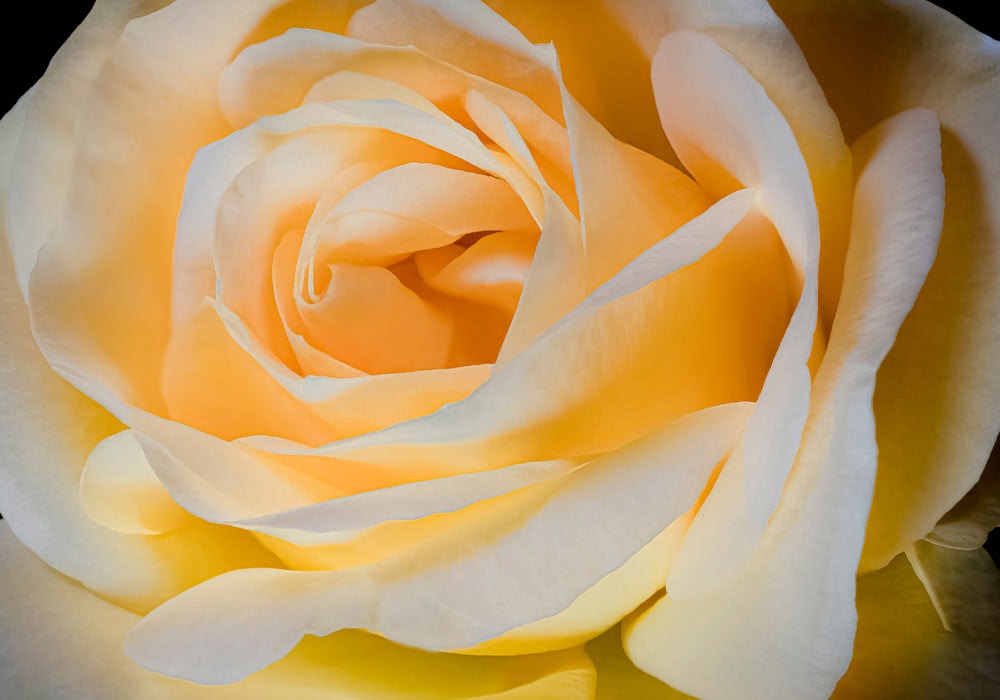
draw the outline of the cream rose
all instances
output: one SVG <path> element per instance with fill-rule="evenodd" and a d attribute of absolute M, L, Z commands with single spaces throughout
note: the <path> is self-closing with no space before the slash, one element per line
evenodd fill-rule
<path fill-rule="evenodd" d="M 40 80 L 0 122 L 6 226 L 2 398 L 0 670 L 4 697 L 669 698 L 986 697 L 996 690 L 1000 612 L 987 593 L 1000 577 L 979 545 L 998 520 L 995 468 L 983 471 L 1000 423 L 1000 94 L 998 45 L 936 7 L 917 2 L 783 2 L 376 0 L 100 0 Z"/>

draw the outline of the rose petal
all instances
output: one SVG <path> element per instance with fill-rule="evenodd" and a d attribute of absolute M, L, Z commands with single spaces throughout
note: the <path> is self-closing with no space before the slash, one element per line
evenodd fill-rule
<path fill-rule="evenodd" d="M 660 589 L 691 519 L 687 514 L 676 520 L 652 541 L 633 555 L 619 567 L 602 578 L 581 594 L 566 608 L 557 614 L 513 629 L 495 638 L 462 652 L 476 654 L 524 654 L 566 648 L 588 641 L 598 632 L 614 625 L 635 608 L 636 601 L 646 600 Z"/>
<path fill-rule="evenodd" d="M 687 693 L 718 698 L 768 697 L 827 698 L 848 666 L 854 629 L 855 568 L 861 552 L 876 463 L 875 427 L 871 407 L 877 368 L 888 351 L 934 259 L 943 209 L 943 184 L 940 170 L 936 118 L 928 111 L 916 110 L 896 116 L 865 136 L 853 149 L 860 168 L 844 291 L 827 354 L 816 378 L 810 412 L 796 463 L 760 543 L 738 574 L 722 587 L 686 600 L 674 600 L 669 593 L 625 625 L 626 650 L 638 666 Z"/>
<path fill-rule="evenodd" d="M 168 333 L 171 254 L 185 171 L 196 149 L 224 134 L 226 125 L 214 101 L 215 80 L 239 42 L 275 4 L 275 0 L 222 1 L 213 13 L 193 10 L 185 3 L 174 3 L 128 24 L 82 104 L 56 102 L 45 107 L 53 119 L 63 119 L 63 110 L 80 112 L 71 167 L 66 172 L 66 196 L 50 192 L 40 207 L 58 211 L 31 275 L 29 293 L 34 332 L 54 368 L 93 397 L 106 389 L 130 403 L 160 411 L 159 367 Z M 23 150 L 15 178 L 26 187 L 40 176 L 35 159 Z M 55 67 L 52 80 L 61 82 L 65 68 Z"/>
<path fill-rule="evenodd" d="M 293 416 L 305 408 L 326 421 L 325 436 L 349 436 L 381 429 L 397 422 L 430 413 L 447 404 L 464 398 L 489 377 L 490 365 L 475 365 L 392 374 L 383 374 L 340 377 L 298 375 L 285 366 L 266 349 L 238 317 L 219 303 L 209 302 L 228 333 L 228 341 L 233 342 L 259 366 L 251 368 L 253 372 L 265 371 L 302 405 L 292 409 Z M 232 371 L 216 365 L 211 372 Z M 226 410 L 233 412 L 239 408 L 230 404 Z"/>
<path fill-rule="evenodd" d="M 569 93 L 564 91 L 564 108 L 574 161 L 585 253 L 587 261 L 587 289 L 594 289 L 605 282 L 640 253 L 706 209 L 710 201 L 703 190 L 689 177 L 656 158 L 616 140 L 592 117 L 583 110 Z"/>
<path fill-rule="evenodd" d="M 677 421 L 659 434 L 597 460 L 559 481 L 558 488 L 534 488 L 511 494 L 500 510 L 470 527 L 450 530 L 422 546 L 366 567 L 328 572 L 288 572 L 260 569 L 232 573 L 175 598 L 139 623 L 127 639 L 126 652 L 141 664 L 167 674 L 212 683 L 235 681 L 285 655 L 305 633 L 323 635 L 347 627 L 362 627 L 407 644 L 432 649 L 462 648 L 492 638 L 518 625 L 555 614 L 640 549 L 693 504 L 718 460 L 726 454 L 749 409 L 742 403 L 709 409 Z M 255 612 L 251 619 L 245 615 L 249 605 Z"/>
<path fill-rule="evenodd" d="M 515 27 L 482 3 L 456 3 L 437 0 L 377 0 L 353 15 L 348 27 L 348 35 L 372 43 L 399 46 L 413 46 L 432 56 L 529 96 L 552 116 L 560 113 L 558 89 L 543 51 L 529 42 Z"/>
<path fill-rule="evenodd" d="M 775 2 L 780 14 L 794 31 L 847 133 L 851 138 L 887 116 L 910 107 L 934 108 L 941 122 L 947 205 L 939 255 L 924 288 L 880 374 L 875 398 L 880 450 L 878 475 L 863 564 L 865 570 L 882 567 L 911 542 L 927 534 L 939 519 L 978 481 L 1000 427 L 1000 324 L 1000 163 L 997 125 L 1000 121 L 1000 102 L 996 99 L 1000 77 L 1000 45 L 932 4 L 909 2 L 854 2 L 817 6 L 805 16 L 796 2 Z"/>
<path fill-rule="evenodd" d="M 28 116 L 28 128 L 19 138 L 18 151 L 13 168 L 18 173 L 11 186 L 14 194 L 8 212 L 8 240 L 14 260 L 14 267 L 22 294 L 27 294 L 28 279 L 38 254 L 58 216 L 69 186 L 70 172 L 78 131 L 81 127 L 83 107 L 94 81 L 128 21 L 158 9 L 166 4 L 165 0 L 104 0 L 96 5 L 53 58 L 45 75 L 23 100 L 20 117 Z"/>
<path fill-rule="evenodd" d="M 718 195 L 739 186 L 758 187 L 758 204 L 773 222 L 789 254 L 801 287 L 801 295 L 769 370 L 741 448 L 735 451 L 690 529 L 668 585 L 675 598 L 691 597 L 724 582 L 742 563 L 764 531 L 768 518 L 775 508 L 796 453 L 808 407 L 811 377 L 807 365 L 817 324 L 818 223 L 808 171 L 790 127 L 759 83 L 733 58 L 708 37 L 688 30 L 665 36 L 653 62 L 654 89 L 664 127 L 677 154 L 700 184 Z"/>
<path fill-rule="evenodd" d="M 649 75 L 649 60 L 633 37 L 623 29 L 609 4 L 600 0 L 575 0 L 572 12 L 567 12 L 564 0 L 537 0 L 527 3 L 517 0 L 487 0 L 487 4 L 515 26 L 534 44 L 553 43 L 558 54 L 561 75 L 569 92 L 595 120 L 622 141 L 637 147 L 675 166 L 680 165 L 663 135 L 648 81 L 621 78 L 627 76 Z"/>
<path fill-rule="evenodd" d="M 784 285 L 772 275 L 760 282 L 742 268 L 749 250 L 773 260 L 767 242 L 772 233 L 752 222 L 710 254 L 748 211 L 753 195 L 742 191 L 727 198 L 649 250 L 594 295 L 579 314 L 570 315 L 497 372 L 470 397 L 436 413 L 373 433 L 309 450 L 261 437 L 247 443 L 277 453 L 323 455 L 393 466 L 403 481 L 407 472 L 418 478 L 485 469 L 512 463 L 592 453 L 615 448 L 684 413 L 732 398 L 743 398 L 759 389 L 760 376 L 748 369 L 748 358 L 760 356 L 763 368 L 773 352 L 772 328 L 787 322 Z M 760 299 L 768 299 L 768 315 L 758 314 L 752 334 L 733 324 L 732 304 L 744 299 L 736 291 L 744 284 L 758 293 L 754 308 L 760 311 Z M 740 370 L 727 373 L 715 386 L 708 377 L 693 372 L 688 353 L 696 354 L 703 368 L 706 356 L 712 356 L 711 377 L 720 377 L 718 366 L 730 366 L 729 350 L 737 354 Z M 665 402 L 660 382 L 675 389 L 675 402 Z M 695 293 L 703 304 L 695 310 L 686 300 Z M 678 345 L 681 335 L 665 330 L 673 327 L 684 330 L 684 346 Z M 654 308 L 664 318 L 653 324 L 649 318 Z M 707 394 L 714 385 L 718 400 L 713 402 Z M 550 369 L 558 364 L 563 371 L 554 377 Z M 635 360 L 649 352 L 648 363 Z M 692 389 L 677 389 L 688 381 Z"/>
<path fill-rule="evenodd" d="M 79 479 L 88 455 L 99 441 L 122 428 L 109 413 L 72 388 L 45 363 L 35 342 L 9 257 L 0 249 L 0 295 L 4 331 L 0 336 L 0 353 L 6 360 L 0 375 L 0 390 L 6 398 L 0 409 L 0 441 L 5 447 L 0 469 L 0 511 L 17 536 L 49 564 L 101 594 L 136 609 L 145 610 L 205 578 L 234 567 L 272 563 L 276 560 L 241 532 L 197 523 L 157 537 L 117 534 L 88 518 L 79 499 Z M 13 121 L 6 117 L 0 124 L 0 144 L 10 144 L 6 137 Z M 5 172 L 10 150 L 0 149 L 0 174 Z"/>
<path fill-rule="evenodd" d="M 14 538 L 6 524 L 0 523 L 0 587 L 4 592 L 4 605 L 0 610 L 0 685 L 14 697 L 42 697 L 51 700 L 91 697 L 113 700 L 172 697 L 196 700 L 262 700 L 289 695 L 307 700 L 335 697 L 363 697 L 367 700 L 390 700 L 435 697 L 506 700 L 552 697 L 585 700 L 592 696 L 594 669 L 581 650 L 511 659 L 480 659 L 427 653 L 401 647 L 363 633 L 348 631 L 320 640 L 305 640 L 283 661 L 238 684 L 228 687 L 201 687 L 142 670 L 124 655 L 121 642 L 139 617 L 102 600 L 45 566 Z"/>
<path fill-rule="evenodd" d="M 837 117 L 824 96 L 825 82 L 817 81 L 795 40 L 765 0 L 734 3 L 727 0 L 706 0 L 695 3 L 673 0 L 610 0 L 610 9 L 651 60 L 663 36 L 671 31 L 693 29 L 708 35 L 739 62 L 764 88 L 788 123 L 805 159 L 817 204 L 822 239 L 819 276 L 820 317 L 824 334 L 828 332 L 836 310 L 841 289 L 844 258 L 848 240 L 851 187 L 851 159 Z M 806 15 L 814 27 L 823 26 L 815 20 L 816 7 L 810 3 Z M 846 42 L 837 46 L 838 54 L 842 54 Z"/>
<path fill-rule="evenodd" d="M 126 430 L 103 439 L 88 455 L 80 480 L 81 505 L 88 516 L 96 522 L 117 532 L 142 535 L 162 534 L 191 523 L 191 516 L 174 502 L 158 480 L 132 431 Z"/>

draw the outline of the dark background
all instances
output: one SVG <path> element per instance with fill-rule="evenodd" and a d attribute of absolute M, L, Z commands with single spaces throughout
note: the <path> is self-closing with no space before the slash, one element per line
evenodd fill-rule
<path fill-rule="evenodd" d="M 19 18 L 16 22 L 8 18 L 0 28 L 0 51 L 4 53 L 3 69 L 0 74 L 3 101 L 0 105 L 0 114 L 5 114 L 22 94 L 42 75 L 50 59 L 77 25 L 81 22 L 91 6 L 91 2 L 69 2 L 56 5 L 41 2 L 19 4 Z M 937 0 L 936 4 L 948 10 L 993 38 L 1000 39 L 1000 23 L 990 11 L 996 4 L 979 0 Z M 1000 527 L 991 533 L 986 546 L 993 558 L 1000 566 Z"/>

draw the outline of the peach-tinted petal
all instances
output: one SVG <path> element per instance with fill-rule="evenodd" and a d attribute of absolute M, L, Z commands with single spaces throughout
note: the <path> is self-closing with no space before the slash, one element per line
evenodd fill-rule
<path fill-rule="evenodd" d="M 537 239 L 535 235 L 508 231 L 495 233 L 481 238 L 429 278 L 424 278 L 431 287 L 448 294 L 493 305 L 512 314 L 518 303 L 525 279 L 531 266 Z"/>
<path fill-rule="evenodd" d="M 75 142 L 82 122 L 83 106 L 94 81 L 128 21 L 158 9 L 170 0 L 100 0 L 53 58 L 45 76 L 23 99 L 24 103 L 18 107 L 19 119 L 29 116 L 28 127 L 18 148 L 15 170 L 18 176 L 11 185 L 14 195 L 7 215 L 10 222 L 8 240 L 14 259 L 14 267 L 22 293 L 27 294 L 28 279 L 38 253 L 59 214 L 68 189 L 71 164 L 76 149 Z"/>
<path fill-rule="evenodd" d="M 617 138 L 675 165 L 679 164 L 662 132 L 648 80 L 623 79 L 623 76 L 648 76 L 650 54 L 644 55 L 635 38 L 623 29 L 609 4 L 601 0 L 575 0 L 572 12 L 567 12 L 564 0 L 485 0 L 487 4 L 515 26 L 537 45 L 552 42 L 559 57 L 560 73 L 569 91 L 594 118 Z"/>
<path fill-rule="evenodd" d="M 370 42 L 399 46 L 414 46 L 430 55 L 529 96 L 551 115 L 560 114 L 558 89 L 544 54 L 507 21 L 482 3 L 459 3 L 435 0 L 377 0 L 353 15 L 348 27 L 349 36 Z"/>
<path fill-rule="evenodd" d="M 800 449 L 778 507 L 770 519 L 761 542 L 735 576 L 723 586 L 685 600 L 674 600 L 669 593 L 626 624 L 626 650 L 639 667 L 686 692 L 715 698 L 784 697 L 803 699 L 828 697 L 849 663 L 855 626 L 855 568 L 860 557 L 876 465 L 875 425 L 871 405 L 877 368 L 888 351 L 934 259 L 943 211 L 943 184 L 940 170 L 936 118 L 925 109 L 904 113 L 871 131 L 853 148 L 859 170 L 844 291 L 827 354 L 819 370 Z"/>
<path fill-rule="evenodd" d="M 730 404 L 687 416 L 655 435 L 583 466 L 553 485 L 545 484 L 502 497 L 499 509 L 467 527 L 448 529 L 439 537 L 368 566 L 329 572 L 296 572 L 261 569 L 234 572 L 173 599 L 135 626 L 126 644 L 128 654 L 147 667 L 172 675 L 212 683 L 235 681 L 284 656 L 306 634 L 324 635 L 348 627 L 362 627 L 406 644 L 433 649 L 465 648 L 494 637 L 512 628 L 557 613 L 654 538 L 693 504 L 712 470 L 729 449 L 749 411 L 746 404 Z M 257 612 L 252 620 L 244 615 L 249 606 Z"/>
<path fill-rule="evenodd" d="M 904 556 L 899 556 L 884 569 L 859 578 L 857 594 L 858 627 L 851 664 L 832 696 L 833 700 L 907 700 L 920 697 L 929 700 L 948 700 L 963 698 L 989 700 L 1000 690 L 1000 611 L 996 593 L 1000 586 L 1000 577 L 996 566 L 982 549 L 968 552 L 944 549 L 918 542 L 913 555 L 937 601 L 937 608 Z M 950 632 L 943 626 L 938 609 L 949 619 Z"/>
<path fill-rule="evenodd" d="M 324 444 L 332 432 L 328 423 L 284 388 L 255 357 L 245 351 L 230 333 L 213 300 L 205 299 L 196 311 L 173 333 L 165 360 L 163 375 L 163 387 L 170 419 L 228 440 L 252 434 L 282 435 L 314 444 Z"/>
<path fill-rule="evenodd" d="M 880 449 L 878 477 L 862 566 L 865 570 L 884 566 L 911 542 L 927 534 L 939 519 L 978 481 L 1000 427 L 1000 297 L 1000 146 L 997 127 L 1000 122 L 1000 45 L 932 4 L 907 1 L 822 3 L 803 13 L 804 5 L 794 2 L 773 3 L 794 32 L 850 139 L 889 115 L 908 108 L 923 107 L 935 110 L 941 123 L 946 212 L 938 257 L 915 307 L 879 375 L 875 399 Z"/>
<path fill-rule="evenodd" d="M 384 264 L 394 258 L 427 248 L 439 247 L 453 242 L 465 234 L 486 231 L 531 230 L 533 223 L 524 205 L 507 183 L 495 177 L 424 163 L 409 163 L 381 172 L 353 190 L 336 204 L 330 214 L 330 232 L 324 235 L 321 243 L 323 254 L 333 261 L 355 264 Z M 428 226 L 411 226 L 409 222 L 419 222 Z M 437 233 L 433 238 L 425 239 L 424 234 Z"/>
<path fill-rule="evenodd" d="M 452 326 L 447 314 L 409 288 L 391 271 L 383 267 L 342 264 L 330 264 L 327 286 L 321 297 L 313 302 L 299 302 L 298 309 L 311 342 L 336 358 L 369 373 L 389 373 L 438 368 L 446 365 L 452 343 Z"/>
<path fill-rule="evenodd" d="M 721 583 L 738 568 L 759 539 L 778 500 L 797 451 L 809 401 L 811 377 L 808 367 L 817 321 L 817 298 L 819 241 L 818 220 L 807 166 L 788 123 L 764 90 L 736 60 L 705 35 L 687 30 L 665 36 L 653 61 L 654 89 L 664 128 L 676 152 L 699 183 L 717 196 L 742 186 L 758 188 L 758 206 L 769 217 L 781 237 L 801 287 L 799 299 L 771 365 L 741 445 L 723 471 L 688 534 L 668 585 L 676 597 L 688 597 Z"/>
<path fill-rule="evenodd" d="M 4 592 L 4 604 L 0 609 L 0 687 L 13 697 L 73 700 L 84 697 L 106 700 L 158 700 L 162 698 L 183 698 L 187 700 L 271 700 L 279 696 L 318 700 L 334 697 L 362 697 L 366 700 L 424 700 L 430 697 L 475 700 L 537 700 L 544 698 L 587 700 L 593 696 L 594 668 L 581 650 L 511 659 L 479 659 L 427 653 L 401 647 L 362 632 L 346 631 L 321 640 L 305 640 L 285 659 L 241 683 L 223 687 L 204 687 L 145 671 L 125 656 L 121 642 L 139 617 L 98 598 L 46 566 L 14 538 L 6 524 L 0 522 L 0 585 Z"/>
<path fill-rule="evenodd" d="M 512 463 L 593 453 L 615 448 L 682 414 L 713 404 L 755 395 L 787 316 L 785 284 L 770 271 L 764 281 L 745 268 L 746 254 L 755 254 L 782 264 L 768 246 L 773 233 L 757 221 L 740 222 L 752 204 L 753 193 L 740 191 L 723 200 L 650 249 L 594 293 L 593 297 L 493 374 L 488 381 L 466 399 L 427 416 L 374 433 L 329 444 L 313 451 L 271 440 L 255 439 L 250 444 L 273 451 L 325 455 L 393 466 L 401 480 L 492 468 Z M 733 319 L 752 318 L 733 309 L 750 293 L 756 312 L 753 329 L 744 329 Z M 701 300 L 698 306 L 689 303 L 690 294 Z M 766 299 L 766 313 L 760 313 L 761 299 Z"/>
<path fill-rule="evenodd" d="M 56 102 L 45 109 L 56 114 L 69 109 L 80 113 L 74 139 L 77 148 L 67 175 L 66 197 L 54 194 L 36 207 L 58 211 L 28 282 L 34 332 L 52 366 L 93 397 L 106 389 L 128 403 L 161 410 L 158 370 L 168 334 L 171 255 L 185 172 L 196 149 L 226 133 L 226 125 L 214 98 L 215 80 L 239 42 L 274 4 L 274 0 L 219 1 L 209 13 L 181 1 L 128 23 L 82 104 Z M 25 186 L 36 181 L 39 171 L 23 149 L 13 176 Z M 64 68 L 53 67 L 52 81 L 62 80 Z"/>
<path fill-rule="evenodd" d="M 601 125 L 582 109 L 568 93 L 564 93 L 564 105 L 574 162 L 588 277 L 588 288 L 593 289 L 606 281 L 635 256 L 707 208 L 709 201 L 703 190 L 684 174 L 656 158 L 616 140 Z"/>
<path fill-rule="evenodd" d="M 609 8 L 651 60 L 661 39 L 672 30 L 693 29 L 705 33 L 739 61 L 764 88 L 788 123 L 803 154 L 816 199 L 822 240 L 819 276 L 820 319 L 824 333 L 829 331 L 839 299 L 844 259 L 848 238 L 851 190 L 851 159 L 836 116 L 824 96 L 823 85 L 814 77 L 795 39 L 765 0 L 734 3 L 727 0 L 705 0 L 693 3 L 682 0 L 610 0 Z M 815 4 L 798 4 L 809 8 L 806 14 L 815 27 L 825 26 L 815 20 Z M 836 46 L 840 55 L 847 42 Z"/>
<path fill-rule="evenodd" d="M 302 376 L 291 371 L 260 343 L 238 317 L 219 303 L 211 302 L 232 341 L 260 367 L 253 372 L 264 370 L 305 408 L 327 422 L 329 436 L 343 437 L 381 429 L 396 422 L 428 414 L 448 403 L 462 399 L 487 379 L 490 372 L 490 365 L 474 365 L 391 374 L 370 375 L 359 373 L 347 376 Z"/>
<path fill-rule="evenodd" d="M 234 530 L 195 522 L 158 536 L 117 533 L 88 518 L 79 498 L 79 481 L 87 457 L 100 440 L 122 429 L 111 415 L 71 387 L 45 363 L 32 336 L 25 307 L 6 253 L 0 263 L 0 294 L 4 331 L 0 336 L 0 353 L 5 359 L 0 384 L 5 401 L 0 406 L 0 441 L 5 446 L 0 467 L 0 511 L 16 536 L 52 566 L 104 596 L 143 611 L 207 577 L 239 566 L 272 564 L 276 561 L 245 534 Z"/>

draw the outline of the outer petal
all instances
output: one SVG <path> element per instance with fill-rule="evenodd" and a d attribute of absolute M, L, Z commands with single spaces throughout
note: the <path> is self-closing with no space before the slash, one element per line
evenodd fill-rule
<path fill-rule="evenodd" d="M 52 210 L 51 227 L 33 238 L 45 239 L 28 283 L 33 329 L 51 364 L 92 397 L 104 385 L 128 402 L 161 409 L 157 372 L 168 332 L 171 251 L 185 173 L 196 148 L 225 134 L 227 124 L 218 109 L 215 92 L 219 72 L 242 41 L 267 15 L 278 0 L 218 1 L 206 6 L 184 0 L 127 23 L 92 85 L 79 102 L 59 98 L 64 81 L 74 94 L 73 61 L 54 66 L 40 82 L 32 106 L 40 111 L 37 131 L 23 136 L 12 177 L 19 187 L 42 189 L 30 212 Z M 59 154 L 59 178 L 45 178 L 46 144 L 33 153 L 28 146 L 58 142 L 74 148 L 69 163 L 63 150 Z M 43 127 L 52 121 L 75 123 L 70 136 Z M 26 223 L 12 216 L 15 238 L 26 235 Z M 51 101 L 44 104 L 37 99 L 46 85 L 52 85 Z"/>
<path fill-rule="evenodd" d="M 242 683 L 226 687 L 205 687 L 148 672 L 135 665 L 123 653 L 122 640 L 139 617 L 100 599 L 44 565 L 15 539 L 6 524 L 0 524 L 0 588 L 3 592 L 3 605 L 0 609 L 0 685 L 5 697 L 53 700 L 96 698 L 103 700 L 162 700 L 169 697 L 190 700 L 270 700 L 281 697 L 321 700 L 333 697 L 372 700 L 424 700 L 431 698 L 494 700 L 542 700 L 556 697 L 571 700 L 587 700 L 593 693 L 594 669 L 580 650 L 515 659 L 478 659 L 432 654 L 406 649 L 362 633 L 348 631 L 324 640 L 305 641 L 286 659 Z"/>
<path fill-rule="evenodd" d="M 449 530 L 393 557 L 343 571 L 294 572 L 260 568 L 231 573 L 175 598 L 144 619 L 128 638 L 128 653 L 142 664 L 168 674 L 208 683 L 234 682 L 284 656 L 306 634 L 325 635 L 343 628 L 364 628 L 403 643 L 433 650 L 469 647 L 516 627 L 558 613 L 610 572 L 617 569 L 693 505 L 719 460 L 728 452 L 749 411 L 747 404 L 730 404 L 695 413 L 673 423 L 662 432 L 584 465 L 556 483 L 545 483 L 472 506 L 483 514 L 466 528 Z M 247 606 L 255 607 L 255 617 L 246 618 Z"/>
<path fill-rule="evenodd" d="M 850 139 L 893 112 L 920 106 L 936 110 L 941 123 L 947 206 L 939 254 L 917 303 L 879 374 L 875 402 L 880 450 L 878 473 L 862 568 L 882 567 L 911 542 L 927 534 L 937 522 L 978 480 L 1000 426 L 1000 213 L 1000 45 L 931 4 L 901 0 L 882 1 L 852 0 L 834 3 L 773 2 L 795 34 Z"/>
<path fill-rule="evenodd" d="M 1000 585 L 1000 573 L 983 549 L 966 552 L 945 549 L 918 543 L 914 556 L 937 600 L 937 607 L 950 622 L 950 631 L 945 630 L 931 597 L 904 557 L 899 555 L 886 569 L 859 578 L 857 595 L 858 629 L 851 665 L 833 695 L 834 700 L 950 700 L 959 698 L 971 700 L 990 700 L 1000 695 L 1000 607 L 997 596 Z"/>
<path fill-rule="evenodd" d="M 52 566 L 106 596 L 139 609 L 147 609 L 207 577 L 235 567 L 276 561 L 245 533 L 197 523 L 158 537 L 119 534 L 100 526 L 86 515 L 78 496 L 80 475 L 91 449 L 104 437 L 121 429 L 117 421 L 55 374 L 42 358 L 28 325 L 28 316 L 3 240 L 0 244 L 0 311 L 2 315 L 0 393 L 5 398 L 0 404 L 0 510 L 17 536 Z M 19 107 L 0 123 L 0 176 L 6 172 Z"/>
<path fill-rule="evenodd" d="M 626 649 L 639 666 L 687 692 L 716 699 L 810 699 L 827 698 L 850 661 L 854 622 L 854 574 L 861 549 L 876 463 L 875 428 L 871 408 L 876 373 L 934 258 L 943 206 L 936 119 L 927 110 L 913 110 L 882 124 L 855 145 L 855 156 L 863 168 L 858 180 L 845 289 L 825 359 L 816 377 L 810 411 L 796 463 L 761 542 L 735 580 L 713 592 L 678 602 L 668 595 L 643 612 L 626 629 Z"/>
<path fill-rule="evenodd" d="M 16 174 L 13 200 L 7 212 L 14 235 L 10 241 L 18 283 L 23 294 L 27 291 L 28 278 L 38 253 L 58 215 L 68 187 L 69 173 L 81 120 L 82 107 L 97 75 L 128 21 L 168 4 L 169 0 L 99 0 L 85 19 L 54 57 L 46 74 L 31 92 L 31 96 L 23 107 L 28 117 L 28 128 L 21 137 L 14 169 Z"/>

